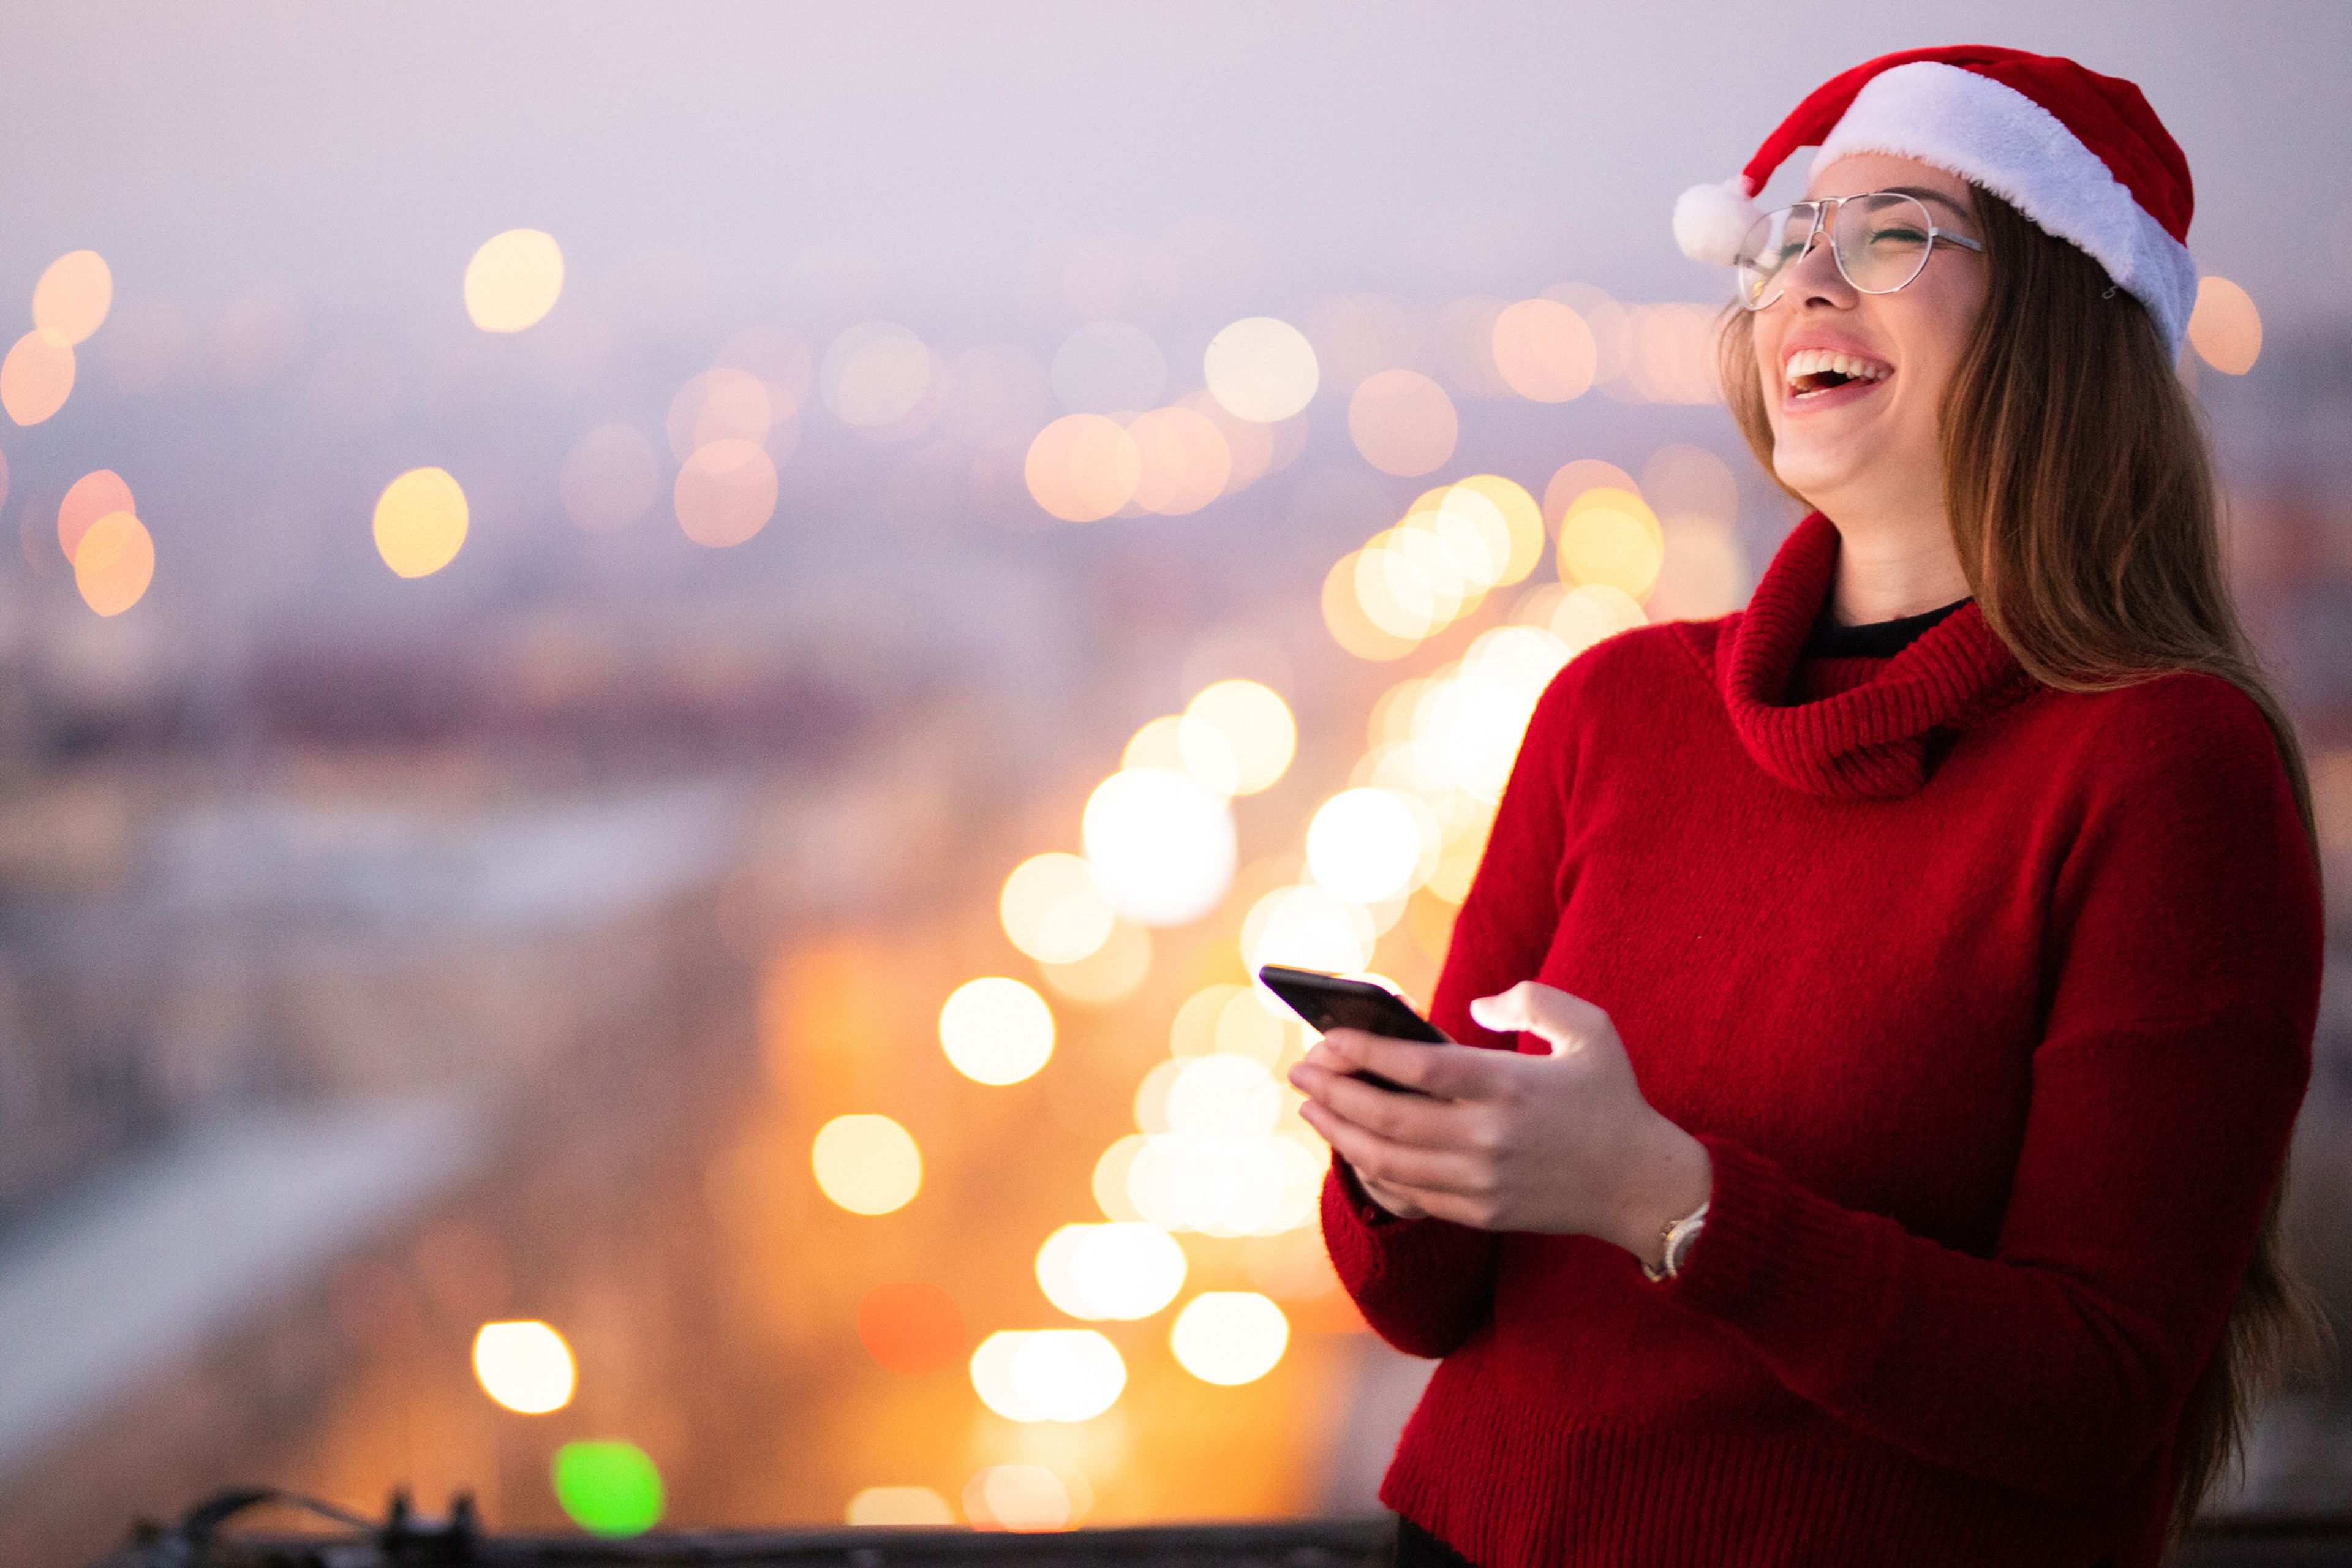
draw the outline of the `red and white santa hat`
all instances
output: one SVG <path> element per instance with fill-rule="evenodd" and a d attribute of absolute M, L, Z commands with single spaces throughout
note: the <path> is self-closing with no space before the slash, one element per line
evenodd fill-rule
<path fill-rule="evenodd" d="M 2091 71 L 2071 60 L 1986 45 L 1906 50 L 1872 60 L 1832 79 L 1799 105 L 1737 177 L 1685 191 L 1675 208 L 1674 227 L 1681 249 L 1695 258 L 1727 265 L 1759 211 L 1753 199 L 1790 154 L 1804 145 L 1818 146 L 1811 172 L 1852 153 L 1878 153 L 1916 159 L 1955 174 L 2009 201 L 2042 229 L 2078 247 L 2102 264 L 2112 281 L 2144 303 L 2177 353 L 2195 300 L 2200 276 L 2185 243 L 2194 201 L 2187 160 L 2135 84 Z"/>

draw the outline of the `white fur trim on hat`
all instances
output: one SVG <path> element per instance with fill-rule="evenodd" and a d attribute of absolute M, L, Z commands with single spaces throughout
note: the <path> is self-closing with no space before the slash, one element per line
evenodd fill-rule
<path fill-rule="evenodd" d="M 1691 258 L 1724 266 L 1735 262 L 1738 244 L 1760 214 L 1747 189 L 1744 174 L 1723 183 L 1700 184 L 1684 191 L 1675 203 L 1672 227 L 1680 248 Z"/>
<path fill-rule="evenodd" d="M 2177 354 L 2195 300 L 2200 274 L 2188 248 L 2170 236 L 2098 157 L 2052 113 L 2026 95 L 1989 77 L 1940 62 L 1916 61 L 1885 70 L 1866 82 L 1820 148 L 1811 166 L 1814 174 L 1838 157 L 1866 152 L 1918 159 L 1979 184 L 2008 201 L 2044 230 L 2078 247 L 2101 263 L 2116 284 L 2144 302 Z"/>

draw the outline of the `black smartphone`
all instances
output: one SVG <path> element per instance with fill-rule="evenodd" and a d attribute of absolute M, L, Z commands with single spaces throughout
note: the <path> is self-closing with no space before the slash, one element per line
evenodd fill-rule
<path fill-rule="evenodd" d="M 1313 1027 L 1325 1034 L 1335 1027 L 1348 1027 L 1398 1039 L 1422 1043 L 1453 1043 L 1448 1036 L 1412 1009 L 1400 995 L 1377 984 L 1328 973 L 1266 963 L 1257 972 L 1261 981 Z M 1363 1070 L 1352 1075 L 1393 1092 L 1422 1093 L 1375 1073 Z"/>

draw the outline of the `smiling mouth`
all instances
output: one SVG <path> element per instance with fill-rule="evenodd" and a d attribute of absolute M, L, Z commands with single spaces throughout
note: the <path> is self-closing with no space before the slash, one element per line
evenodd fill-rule
<path fill-rule="evenodd" d="M 1784 383 L 1790 398 L 1799 400 L 1853 384 L 1883 382 L 1893 374 L 1893 367 L 1879 362 L 1822 350 L 1805 350 L 1790 355 L 1784 367 Z"/>

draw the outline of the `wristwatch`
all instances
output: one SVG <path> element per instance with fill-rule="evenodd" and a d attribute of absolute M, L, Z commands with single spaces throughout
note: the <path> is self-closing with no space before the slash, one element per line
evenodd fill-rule
<path fill-rule="evenodd" d="M 1654 1268 L 1646 1260 L 1639 1260 L 1644 1276 L 1654 1283 L 1675 1278 L 1702 1226 L 1710 1203 L 1703 1203 L 1695 1212 L 1663 1227 L 1661 1234 L 1665 1245 L 1662 1268 Z"/>

